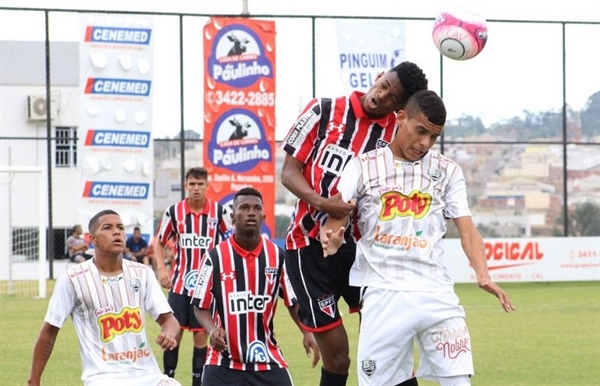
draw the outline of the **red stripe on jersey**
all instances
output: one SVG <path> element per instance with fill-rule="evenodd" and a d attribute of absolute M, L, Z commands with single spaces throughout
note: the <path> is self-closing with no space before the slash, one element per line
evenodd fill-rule
<path fill-rule="evenodd" d="M 316 193 L 329 198 L 337 193 L 337 184 L 343 168 L 352 156 L 356 156 L 379 147 L 387 146 L 393 139 L 396 129 L 396 114 L 392 113 L 382 119 L 374 120 L 369 118 L 364 111 L 359 100 L 363 93 L 355 92 L 348 97 L 341 97 L 333 100 L 323 99 L 313 99 L 303 111 L 282 144 L 282 148 L 293 157 L 304 163 L 303 176 Z M 286 239 L 286 248 L 293 250 L 308 246 L 310 237 L 317 238 L 320 225 L 319 221 L 323 215 L 303 201 L 298 199 L 292 218 L 292 223 Z M 351 232 L 357 228 L 354 223 Z"/>
<path fill-rule="evenodd" d="M 276 308 L 278 293 L 283 289 L 279 287 L 288 280 L 284 270 L 283 251 L 269 240 L 265 239 L 252 251 L 246 251 L 239 246 L 233 236 L 208 253 L 213 264 L 212 271 L 213 285 L 198 286 L 205 292 L 196 294 L 194 304 L 205 308 L 209 307 L 208 299 L 211 295 L 217 310 L 214 324 L 225 329 L 228 346 L 228 351 L 225 356 L 209 347 L 206 361 L 207 365 L 217 365 L 239 370 L 265 371 L 275 367 L 287 368 L 287 365 L 278 346 L 271 328 Z M 247 363 L 250 349 L 257 341 L 262 342 L 267 351 L 268 363 L 256 362 Z M 265 307 L 260 310 L 254 309 L 263 301 Z M 240 309 L 240 304 L 246 309 Z"/>

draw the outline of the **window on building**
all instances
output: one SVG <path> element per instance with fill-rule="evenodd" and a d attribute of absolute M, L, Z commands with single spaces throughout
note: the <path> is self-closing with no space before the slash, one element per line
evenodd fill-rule
<path fill-rule="evenodd" d="M 77 127 L 56 127 L 55 132 L 55 167 L 75 167 L 77 164 Z"/>

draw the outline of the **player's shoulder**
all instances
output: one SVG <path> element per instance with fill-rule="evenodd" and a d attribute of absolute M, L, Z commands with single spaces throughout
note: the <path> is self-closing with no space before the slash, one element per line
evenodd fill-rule
<path fill-rule="evenodd" d="M 64 275 L 63 274 L 63 279 L 73 280 L 75 278 L 90 272 L 92 268 L 91 266 L 93 263 L 91 258 L 85 262 L 79 263 L 67 269 Z"/>
<path fill-rule="evenodd" d="M 364 153 L 360 154 L 356 157 L 360 163 L 365 163 L 372 162 L 378 159 L 378 158 L 385 157 L 388 152 L 392 153 L 388 150 L 388 147 L 378 147 L 376 148 L 371 150 Z"/>
<path fill-rule="evenodd" d="M 430 150 L 426 156 L 426 157 L 430 159 L 431 162 L 436 163 L 442 168 L 446 169 L 449 168 L 453 168 L 460 167 L 458 163 L 449 157 L 440 153 L 439 152 Z"/>

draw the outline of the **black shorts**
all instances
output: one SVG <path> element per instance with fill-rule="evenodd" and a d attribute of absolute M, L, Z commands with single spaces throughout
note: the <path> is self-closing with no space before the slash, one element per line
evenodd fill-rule
<path fill-rule="evenodd" d="M 298 314 L 300 322 L 308 331 L 315 332 L 326 331 L 334 328 L 341 324 L 342 320 L 338 307 L 338 301 L 341 296 L 348 305 L 351 313 L 359 311 L 360 288 L 349 286 L 349 271 L 355 259 L 356 245 L 351 242 L 342 245 L 336 254 L 324 259 L 321 245 L 318 240 L 310 239 L 310 245 L 298 250 L 286 250 L 286 268 L 298 300 L 299 308 Z"/>
<path fill-rule="evenodd" d="M 287 369 L 283 368 L 275 367 L 270 370 L 262 371 L 248 371 L 235 370 L 220 366 L 208 365 L 204 367 L 202 378 L 202 385 L 205 386 L 262 386 L 266 385 L 273 386 L 293 386 L 290 374 Z"/>
<path fill-rule="evenodd" d="M 187 329 L 194 332 L 199 331 L 207 331 L 201 327 L 194 313 L 194 306 L 190 303 L 191 297 L 184 295 L 173 293 L 171 290 L 168 295 L 168 302 L 173 310 L 175 317 L 179 323 L 181 329 Z"/>

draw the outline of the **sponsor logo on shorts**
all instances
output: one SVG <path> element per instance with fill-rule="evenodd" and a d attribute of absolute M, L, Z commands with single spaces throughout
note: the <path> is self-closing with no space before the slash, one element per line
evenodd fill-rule
<path fill-rule="evenodd" d="M 320 310 L 328 315 L 332 318 L 335 318 L 336 308 L 335 300 L 333 295 L 332 295 L 318 301 L 318 303 Z"/>
<path fill-rule="evenodd" d="M 98 322 L 100 329 L 101 341 L 106 343 L 114 339 L 116 336 L 131 332 L 134 333 L 140 333 L 143 328 L 142 317 L 139 308 L 134 308 L 124 307 L 119 314 L 113 313 L 106 313 L 98 318 Z"/>
<path fill-rule="evenodd" d="M 470 342 L 470 336 L 466 326 L 458 329 L 450 329 L 447 327 L 443 326 L 431 334 L 431 339 L 437 350 L 441 352 L 444 357 L 452 359 L 456 359 L 461 353 L 465 353 L 471 351 Z"/>
<path fill-rule="evenodd" d="M 392 220 L 396 217 L 413 217 L 417 220 L 421 219 L 427 215 L 432 203 L 432 197 L 430 194 L 422 192 L 418 190 L 413 190 L 409 195 L 405 195 L 395 190 L 385 191 L 385 189 L 380 189 L 386 192 L 380 195 L 380 199 L 382 204 L 379 218 L 383 221 L 388 221 Z"/>
<path fill-rule="evenodd" d="M 364 373 L 368 376 L 371 376 L 377 370 L 376 361 L 368 358 L 366 359 L 361 361 L 361 368 Z"/>
<path fill-rule="evenodd" d="M 253 341 L 248 347 L 246 362 L 249 363 L 268 363 L 269 359 L 268 352 L 266 347 L 264 343 L 260 341 Z"/>

